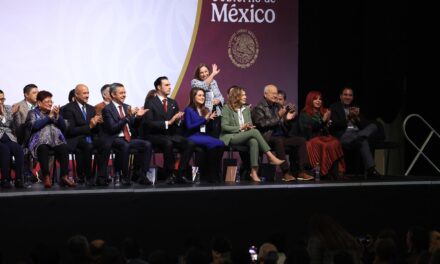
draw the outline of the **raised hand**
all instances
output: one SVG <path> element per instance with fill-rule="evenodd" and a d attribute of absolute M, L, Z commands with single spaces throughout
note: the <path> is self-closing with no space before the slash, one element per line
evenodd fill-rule
<path fill-rule="evenodd" d="M 179 112 L 177 113 L 173 116 L 169 122 L 169 125 L 173 124 L 176 120 L 181 120 L 183 118 L 184 112 Z"/>
<path fill-rule="evenodd" d="M 50 119 L 51 118 L 58 119 L 59 115 L 60 107 L 59 105 L 54 105 L 56 106 L 53 106 L 49 114 Z"/>
<path fill-rule="evenodd" d="M 128 108 L 130 115 L 136 115 L 139 109 L 138 107 L 133 107 L 135 108 L 129 107 L 129 110 Z"/>
<path fill-rule="evenodd" d="M 286 120 L 293 120 L 296 116 L 296 112 L 288 112 L 286 116 Z"/>
<path fill-rule="evenodd" d="M 220 70 L 216 64 L 212 64 L 212 75 L 215 76 L 220 72 Z"/>
<path fill-rule="evenodd" d="M 20 107 L 20 105 L 18 104 L 14 104 L 12 107 L 12 113 L 14 114 L 19 111 Z"/>
<path fill-rule="evenodd" d="M 90 123 L 89 124 L 90 128 L 94 128 L 98 123 L 103 123 L 103 120 L 102 115 L 98 114 L 96 115 L 90 119 Z"/>
<path fill-rule="evenodd" d="M 323 116 L 323 121 L 326 122 L 330 119 L 331 111 L 328 109 L 326 109 L 326 111 Z"/>
<path fill-rule="evenodd" d="M 286 111 L 285 107 L 281 107 L 278 111 L 278 115 L 279 117 L 283 117 L 285 115 Z"/>
<path fill-rule="evenodd" d="M 217 117 L 217 113 L 215 112 L 208 113 L 210 112 L 208 112 L 205 117 L 206 120 L 212 120 L 216 118 Z"/>
<path fill-rule="evenodd" d="M 142 116 L 150 110 L 148 109 L 144 109 L 144 107 L 142 107 L 138 109 L 136 113 L 136 116 Z"/>

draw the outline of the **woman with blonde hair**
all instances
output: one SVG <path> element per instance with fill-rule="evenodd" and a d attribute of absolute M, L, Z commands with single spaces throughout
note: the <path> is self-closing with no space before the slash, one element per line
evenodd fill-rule
<path fill-rule="evenodd" d="M 252 122 L 249 108 L 246 104 L 246 93 L 242 87 L 234 86 L 229 89 L 228 97 L 229 96 L 227 105 L 223 109 L 221 121 L 221 131 L 220 138 L 227 146 L 232 145 L 247 145 L 249 149 L 251 168 L 250 176 L 252 181 L 259 182 L 261 181 L 257 173 L 258 169 L 258 157 L 260 151 L 266 154 L 270 163 L 274 165 L 281 165 L 284 161 L 277 158 L 270 150 L 269 146 L 260 133 L 255 127 Z"/>

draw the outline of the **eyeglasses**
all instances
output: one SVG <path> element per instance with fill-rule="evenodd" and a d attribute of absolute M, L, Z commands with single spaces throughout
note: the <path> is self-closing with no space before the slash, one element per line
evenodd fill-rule
<path fill-rule="evenodd" d="M 0 101 L 5 101 L 7 99 L 5 98 L 0 98 Z"/>
<path fill-rule="evenodd" d="M 51 100 L 43 100 L 42 103 L 49 104 L 54 102 Z"/>

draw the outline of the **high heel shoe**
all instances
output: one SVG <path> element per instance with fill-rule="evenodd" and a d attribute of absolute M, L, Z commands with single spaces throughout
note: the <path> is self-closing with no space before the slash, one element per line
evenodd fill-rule
<path fill-rule="evenodd" d="M 272 165 L 280 165 L 284 163 L 285 161 L 286 160 L 281 160 L 276 157 L 275 157 L 271 159 L 270 158 L 269 163 Z"/>
<path fill-rule="evenodd" d="M 43 183 L 44 187 L 47 188 L 51 188 L 52 186 L 52 181 L 51 177 L 47 176 L 45 178 L 44 176 Z"/>
<path fill-rule="evenodd" d="M 61 182 L 62 184 L 67 186 L 70 187 L 75 187 L 76 185 L 76 183 L 66 175 L 67 176 L 63 176 L 61 179 Z"/>
<path fill-rule="evenodd" d="M 261 182 L 261 180 L 258 176 L 254 176 L 251 174 L 250 173 L 251 182 Z"/>

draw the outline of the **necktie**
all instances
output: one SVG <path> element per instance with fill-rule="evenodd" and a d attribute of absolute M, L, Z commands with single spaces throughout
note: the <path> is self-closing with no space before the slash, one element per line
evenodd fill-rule
<path fill-rule="evenodd" d="M 82 113 L 85 120 L 87 121 L 87 117 L 86 108 L 84 104 L 82 107 Z M 85 138 L 88 143 L 92 143 L 92 139 L 91 136 L 86 136 Z"/>
<path fill-rule="evenodd" d="M 123 131 L 124 137 L 127 142 L 130 142 L 131 138 L 128 130 L 128 124 L 126 124 L 125 126 L 124 124 Z M 122 110 L 122 106 L 119 106 L 119 111 L 121 119 L 123 119 L 125 117 L 123 112 Z"/>
<path fill-rule="evenodd" d="M 167 99 L 165 99 L 167 98 L 163 99 L 163 103 L 165 114 L 167 111 Z"/>
<path fill-rule="evenodd" d="M 35 107 L 37 106 L 33 105 L 31 106 L 31 110 L 35 109 Z"/>

